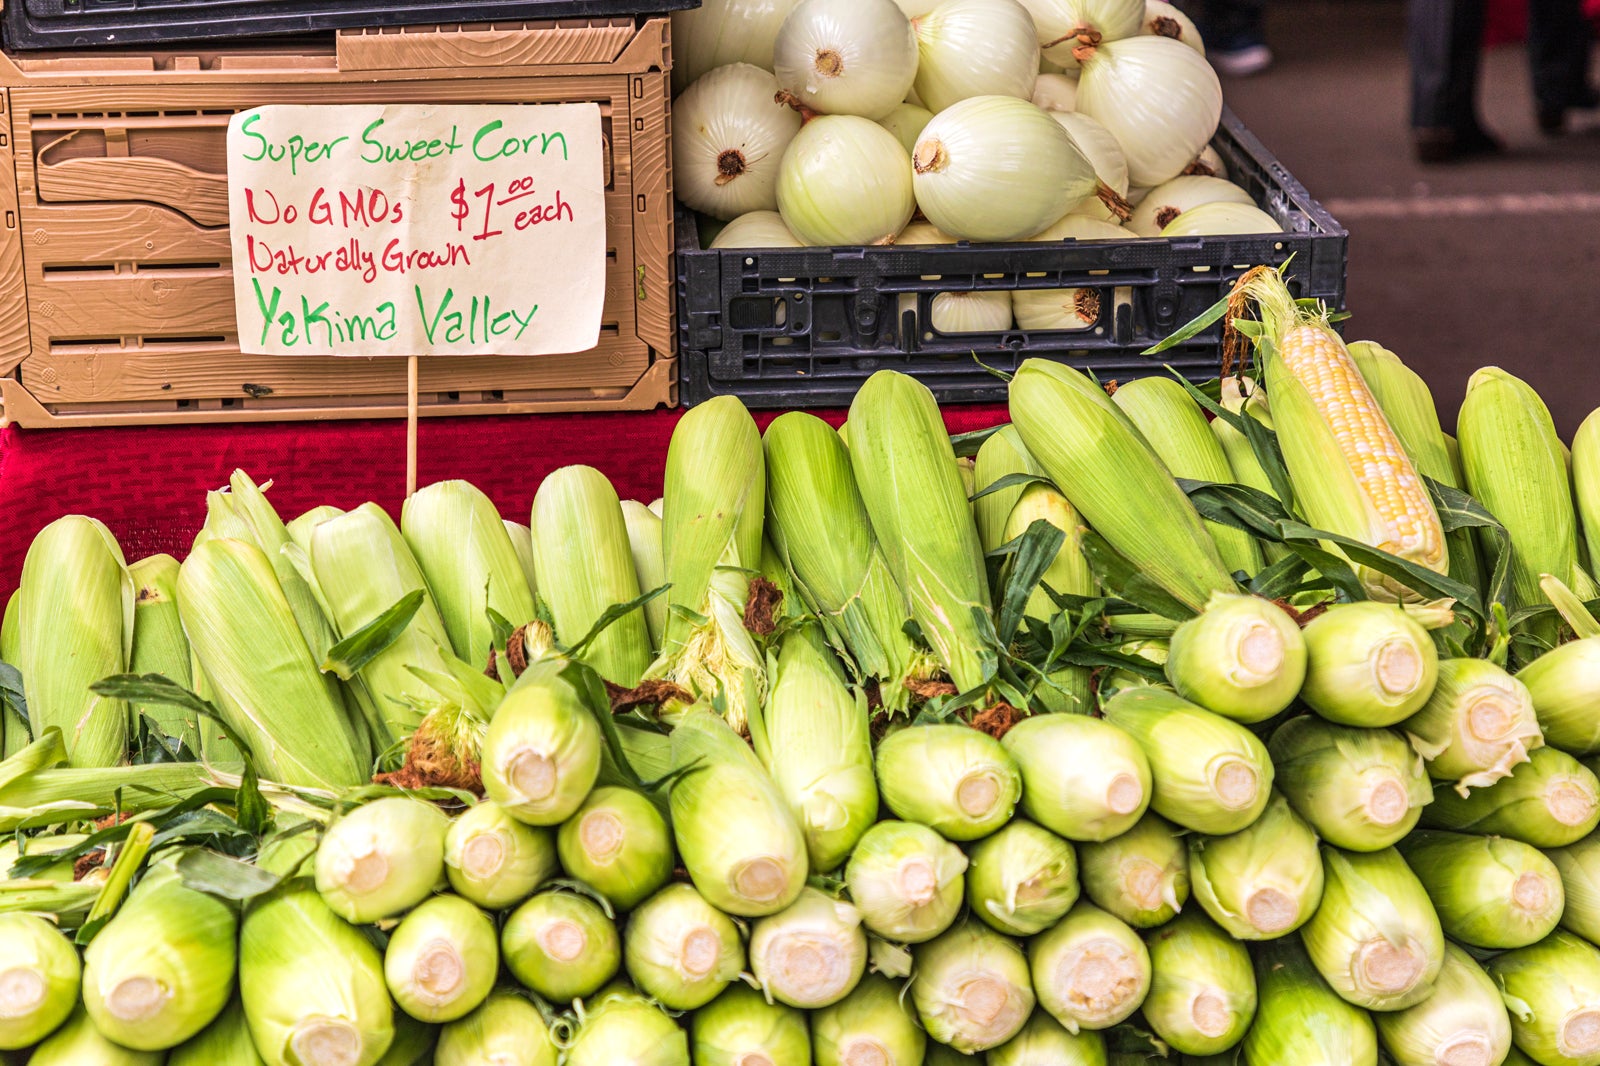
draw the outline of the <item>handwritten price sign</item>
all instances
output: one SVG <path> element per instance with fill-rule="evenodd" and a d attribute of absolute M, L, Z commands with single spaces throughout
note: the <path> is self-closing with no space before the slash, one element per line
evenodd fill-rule
<path fill-rule="evenodd" d="M 234 286 L 240 346 L 245 353 L 312 355 L 546 354 L 584 351 L 597 345 L 605 292 L 606 238 L 600 109 L 595 103 L 552 105 L 271 105 L 239 114 L 230 122 L 227 145 Z"/>

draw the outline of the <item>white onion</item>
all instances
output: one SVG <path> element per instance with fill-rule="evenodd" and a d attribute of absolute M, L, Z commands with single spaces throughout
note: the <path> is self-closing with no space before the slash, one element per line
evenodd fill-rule
<path fill-rule="evenodd" d="M 1130 183 L 1129 191 L 1125 194 L 1125 199 L 1131 207 L 1138 207 L 1152 190 L 1151 186 L 1138 186 Z"/>
<path fill-rule="evenodd" d="M 1145 0 L 1144 20 L 1140 32 L 1147 35 L 1164 36 L 1181 42 L 1196 50 L 1201 56 L 1205 56 L 1205 47 L 1201 36 L 1194 22 L 1182 11 L 1165 0 Z"/>
<path fill-rule="evenodd" d="M 1227 179 L 1229 175 L 1226 164 L 1214 147 L 1208 144 L 1191 163 L 1185 170 L 1185 174 L 1193 174 Z"/>
<path fill-rule="evenodd" d="M 916 208 L 909 157 L 895 136 L 871 120 L 855 116 L 820 116 L 805 124 L 789 146 L 780 165 L 777 202 L 784 221 L 797 238 L 809 246 L 888 244 L 903 229 Z"/>
<path fill-rule="evenodd" d="M 1161 236 L 1233 235 L 1283 232 L 1283 227 L 1269 215 L 1252 204 L 1242 204 L 1223 202 L 1212 202 L 1192 208 L 1177 217 L 1161 231 Z"/>
<path fill-rule="evenodd" d="M 1253 200 L 1242 188 L 1222 179 L 1196 175 L 1182 175 L 1151 189 L 1134 210 L 1126 226 L 1140 236 L 1152 237 L 1161 233 L 1165 226 L 1189 209 L 1211 202 L 1229 202 L 1253 206 Z"/>
<path fill-rule="evenodd" d="M 1011 294 L 1007 291 L 960 291 L 937 293 L 930 303 L 930 323 L 934 331 L 942 333 L 1003 332 L 1010 329 L 1012 322 Z"/>
<path fill-rule="evenodd" d="M 776 211 L 761 210 L 751 212 L 732 220 L 719 232 L 709 246 L 714 249 L 727 248 L 778 248 L 801 247 L 803 243 L 793 235 Z"/>
<path fill-rule="evenodd" d="M 672 56 L 673 60 L 672 83 L 676 93 L 710 70 L 731 63 L 746 62 L 770 71 L 773 67 L 774 43 L 780 27 L 798 0 L 704 0 L 698 8 L 673 12 L 671 16 Z"/>
<path fill-rule="evenodd" d="M 1033 242 L 1061 241 L 1069 238 L 1080 240 L 1132 240 L 1136 235 L 1125 228 L 1110 221 L 1079 214 L 1068 214 L 1040 233 L 1028 239 Z"/>
<path fill-rule="evenodd" d="M 977 96 L 1004 95 L 1030 100 L 1038 74 L 1039 50 L 1033 24 L 1026 9 L 1015 0 L 944 0 L 936 8 L 912 21 L 920 54 L 914 89 L 923 104 L 936 115 L 959 101 Z"/>
<path fill-rule="evenodd" d="M 674 103 L 673 163 L 676 174 L 678 196 L 688 207 L 720 219 L 730 219 L 754 210 L 773 210 L 776 206 L 776 180 L 783 153 L 800 128 L 803 119 L 792 109 L 774 100 L 779 85 L 771 74 L 750 64 L 740 63 L 715 68 L 695 81 Z"/>
<path fill-rule="evenodd" d="M 1129 183 L 1126 158 L 1120 145 L 1104 126 L 1088 116 L 1073 112 L 1051 112 L 1052 116 L 1065 129 L 1091 164 L 1100 182 L 1120 196 L 1126 192 Z M 1088 197 L 1072 210 L 1076 213 L 1101 219 L 1118 221 L 1128 213 L 1120 205 L 1116 207 L 1097 197 Z"/>
<path fill-rule="evenodd" d="M 1077 78 L 1062 74 L 1041 73 L 1037 78 L 1031 102 L 1044 110 L 1070 112 L 1076 110 Z"/>
<path fill-rule="evenodd" d="M 1114 41 L 1139 34 L 1144 17 L 1144 0 L 1023 0 L 1034 21 L 1043 57 L 1069 74 L 1078 70 L 1079 62 L 1076 50 L 1081 46 Z"/>
<path fill-rule="evenodd" d="M 931 11 L 937 4 L 938 0 L 895 0 L 908 20 L 914 19 Z"/>
<path fill-rule="evenodd" d="M 1219 79 L 1206 60 L 1193 50 L 1167 37 L 1135 36 L 1080 50 L 1082 65 L 1076 109 L 1097 119 L 1117 138 L 1127 157 L 1131 184 L 1151 187 L 1178 175 L 1211 139 L 1220 118 L 1222 95 Z"/>
<path fill-rule="evenodd" d="M 1092 288 L 1055 288 L 1051 289 L 1019 289 L 1012 293 L 1012 312 L 1020 330 L 1062 331 L 1083 330 L 1092 326 L 1099 320 L 1101 299 L 1098 291 Z"/>
<path fill-rule="evenodd" d="M 905 99 L 917 70 L 918 46 L 909 21 L 893 0 L 801 0 L 780 28 L 774 48 L 774 70 L 780 87 L 806 108 L 824 114 L 850 114 L 880 120 Z"/>
<path fill-rule="evenodd" d="M 1101 188 L 1092 166 L 1058 121 L 1029 102 L 1008 96 L 983 96 L 965 100 L 936 115 L 923 132 L 913 155 L 916 199 L 930 223 L 955 237 L 977 241 L 1019 240 L 1038 233 Z"/>
<path fill-rule="evenodd" d="M 1040 74 L 1061 74 L 1068 73 L 1065 67 L 1046 56 L 1041 51 L 1040 68 Z M 1075 77 L 1076 73 L 1076 68 L 1070 74 Z"/>
<path fill-rule="evenodd" d="M 879 124 L 896 136 L 909 153 L 914 150 L 915 144 L 922 131 L 933 116 L 931 112 L 921 106 L 910 103 L 902 103 L 879 120 Z"/>

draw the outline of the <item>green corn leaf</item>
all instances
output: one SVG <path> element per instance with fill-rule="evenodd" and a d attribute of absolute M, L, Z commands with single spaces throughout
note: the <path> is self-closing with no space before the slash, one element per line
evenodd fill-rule
<path fill-rule="evenodd" d="M 324 673 L 332 673 L 344 681 L 351 681 L 361 669 L 393 645 L 404 632 L 426 599 L 426 590 L 414 589 L 370 622 L 333 646 L 319 669 Z"/>
<path fill-rule="evenodd" d="M 1193 617 L 1196 613 L 1141 573 L 1098 534 L 1091 531 L 1082 534 L 1081 544 L 1084 555 L 1101 586 L 1123 600 L 1137 605 L 1143 610 L 1180 621 Z"/>
<path fill-rule="evenodd" d="M 176 862 L 175 869 L 186 887 L 226 900 L 245 901 L 255 898 L 278 886 L 281 878 L 256 866 L 208 849 L 195 848 L 186 851 Z"/>
<path fill-rule="evenodd" d="M 998 626 L 998 638 L 1000 646 L 1008 646 L 1016 634 L 1029 599 L 1065 542 L 1065 533 L 1044 519 L 1036 519 L 1016 542 L 1015 557 L 1002 595 Z"/>

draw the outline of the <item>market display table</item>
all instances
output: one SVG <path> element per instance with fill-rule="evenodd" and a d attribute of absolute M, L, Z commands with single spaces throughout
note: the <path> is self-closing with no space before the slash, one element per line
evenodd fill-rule
<path fill-rule="evenodd" d="M 0 437 L 0 605 L 16 587 L 28 545 L 42 527 L 65 514 L 82 513 L 106 521 L 130 561 L 162 551 L 183 559 L 205 517 L 205 492 L 225 485 L 232 469 L 245 469 L 256 481 L 274 481 L 269 497 L 286 520 L 322 503 L 348 509 L 370 499 L 380 503 L 398 519 L 405 481 L 405 422 L 388 421 L 308 422 L 43 431 L 6 427 Z M 666 450 L 682 409 L 637 412 L 423 420 L 419 427 L 419 486 L 454 477 L 468 480 L 486 492 L 506 516 L 526 522 L 536 490 L 547 473 L 563 466 L 582 463 L 602 470 L 622 497 L 650 501 L 661 495 Z M 1007 419 L 1005 405 L 948 406 L 943 411 L 952 433 L 988 428 Z M 846 418 L 844 409 L 815 412 L 836 425 Z M 763 429 L 780 411 L 757 411 L 756 418 Z"/>

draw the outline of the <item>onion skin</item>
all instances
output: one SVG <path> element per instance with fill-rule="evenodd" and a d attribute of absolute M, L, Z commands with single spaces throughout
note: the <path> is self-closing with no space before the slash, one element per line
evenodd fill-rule
<path fill-rule="evenodd" d="M 718 66 L 742 62 L 770 71 L 774 64 L 774 45 L 779 28 L 798 0 L 703 0 L 700 7 L 672 12 L 672 83 L 674 92 L 681 92 L 702 75 Z"/>
<path fill-rule="evenodd" d="M 1192 49 L 1168 37 L 1135 36 L 1080 50 L 1083 54 L 1076 109 L 1101 122 L 1123 146 L 1128 160 L 1130 185 L 1138 187 L 1155 186 L 1180 174 L 1210 141 L 1220 121 L 1222 94 L 1219 78 L 1207 62 Z"/>
<path fill-rule="evenodd" d="M 779 82 L 768 72 L 743 62 L 716 68 L 695 81 L 674 102 L 673 162 L 678 196 L 688 207 L 724 221 L 755 211 L 771 211 L 777 208 L 776 184 L 782 155 L 803 124 L 800 114 L 775 100 Z"/>
<path fill-rule="evenodd" d="M 801 0 L 780 28 L 775 44 L 773 69 L 784 92 L 804 107 L 821 114 L 853 114 L 879 121 L 901 104 L 910 90 L 918 65 L 918 47 L 909 21 L 892 0 Z"/>

